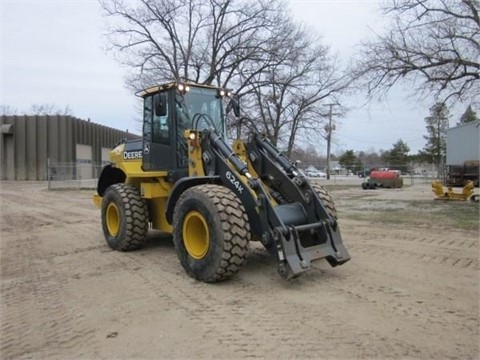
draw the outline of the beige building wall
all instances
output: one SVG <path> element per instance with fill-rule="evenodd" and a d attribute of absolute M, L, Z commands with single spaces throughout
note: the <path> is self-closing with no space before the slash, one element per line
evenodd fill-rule
<path fill-rule="evenodd" d="M 52 167 L 68 164 L 75 164 L 79 162 L 91 160 L 91 167 L 101 166 L 104 160 L 104 149 L 110 149 L 121 139 L 136 139 L 140 136 L 69 116 L 0 116 L 0 180 L 47 180 L 48 161 Z M 76 172 L 77 170 L 74 165 L 71 171 Z M 90 153 L 90 158 L 85 154 Z M 85 175 L 95 175 L 90 173 Z"/>

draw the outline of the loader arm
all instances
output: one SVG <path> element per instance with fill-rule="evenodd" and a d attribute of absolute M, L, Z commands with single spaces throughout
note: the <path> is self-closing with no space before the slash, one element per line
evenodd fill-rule
<path fill-rule="evenodd" d="M 304 260 L 298 262 L 303 269 L 309 268 L 309 262 L 316 259 L 325 258 L 334 267 L 350 260 L 350 256 L 343 243 L 337 221 L 327 210 L 325 205 L 308 180 L 296 167 L 263 136 L 257 134 L 246 146 L 249 160 L 252 166 L 265 184 L 267 184 L 271 192 L 280 194 L 285 203 L 274 207 L 275 211 L 280 214 L 280 218 L 288 228 L 288 232 L 283 234 L 281 240 L 290 251 L 285 255 L 290 258 L 290 267 L 299 265 L 295 259 L 291 242 L 295 242 L 295 249 L 299 258 Z M 306 213 L 306 217 L 301 221 L 291 223 L 283 210 L 293 206 L 294 204 L 298 212 Z"/>
<path fill-rule="evenodd" d="M 202 146 L 205 175 L 219 175 L 222 183 L 236 193 L 243 203 L 246 210 L 252 232 L 278 261 L 278 271 L 283 278 L 290 278 L 296 276 L 309 269 L 312 260 L 326 258 L 333 267 L 351 259 L 342 242 L 336 219 L 330 216 L 306 178 L 271 144 L 259 136 L 246 145 L 250 164 L 259 176 L 254 178 L 249 172 L 247 164 L 241 160 L 215 131 L 209 130 L 202 133 Z"/>

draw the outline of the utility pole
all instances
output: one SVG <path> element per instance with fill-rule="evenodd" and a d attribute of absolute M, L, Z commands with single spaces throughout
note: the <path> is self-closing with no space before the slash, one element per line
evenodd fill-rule
<path fill-rule="evenodd" d="M 330 179 L 330 157 L 331 143 L 332 133 L 334 129 L 335 131 L 335 124 L 332 125 L 332 110 L 333 106 L 338 105 L 340 105 L 336 103 L 331 103 L 327 104 L 324 104 L 324 106 L 329 106 L 329 122 L 327 126 L 326 124 L 324 129 L 325 129 L 327 133 L 327 171 L 326 175 L 328 180 Z"/>

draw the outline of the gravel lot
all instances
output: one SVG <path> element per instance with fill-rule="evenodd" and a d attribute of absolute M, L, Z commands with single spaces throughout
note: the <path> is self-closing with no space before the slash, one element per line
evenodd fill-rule
<path fill-rule="evenodd" d="M 286 282 L 277 275 L 275 263 L 258 244 L 252 243 L 247 263 L 238 276 L 227 282 L 209 285 L 194 281 L 185 274 L 178 261 L 171 240 L 152 232 L 147 247 L 139 251 L 124 253 L 110 251 L 101 232 L 99 211 L 91 202 L 92 191 L 46 190 L 46 183 L 24 182 L 0 182 L 1 226 L 1 313 L 0 354 L 2 359 L 149 359 L 318 358 L 339 359 L 352 358 L 375 359 L 398 358 L 447 359 L 479 359 L 479 204 L 435 201 L 429 184 L 415 184 L 402 189 L 365 191 L 358 186 L 332 181 L 328 185 L 337 206 L 342 234 L 353 260 L 340 267 L 332 268 L 324 261 L 316 262 L 308 273 L 295 280 Z"/>

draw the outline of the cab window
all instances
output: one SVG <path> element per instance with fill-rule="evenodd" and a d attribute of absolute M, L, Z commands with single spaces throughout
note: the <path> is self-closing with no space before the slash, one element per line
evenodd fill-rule
<path fill-rule="evenodd" d="M 146 97 L 144 101 L 144 117 L 143 128 L 144 140 L 155 143 L 169 145 L 170 143 L 169 129 L 168 112 L 168 103 L 166 94 L 156 94 L 151 96 Z"/>
<path fill-rule="evenodd" d="M 150 96 L 144 99 L 144 111 L 143 132 L 144 140 L 150 142 L 152 141 L 152 122 L 151 124 L 152 116 L 152 105 L 153 101 L 151 96 Z"/>
<path fill-rule="evenodd" d="M 166 94 L 155 94 L 153 97 L 153 105 L 154 109 L 153 114 L 153 124 L 152 128 L 153 136 L 153 142 L 163 144 L 170 144 L 169 126 L 168 115 L 168 103 Z"/>

